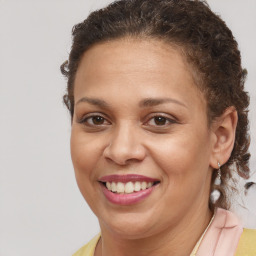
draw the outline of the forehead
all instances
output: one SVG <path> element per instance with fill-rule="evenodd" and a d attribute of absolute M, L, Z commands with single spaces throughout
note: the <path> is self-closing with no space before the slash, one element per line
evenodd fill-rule
<path fill-rule="evenodd" d="M 187 101 L 192 97 L 191 93 L 199 99 L 204 101 L 204 98 L 196 86 L 190 71 L 190 67 L 179 49 L 164 42 L 159 40 L 151 39 L 147 40 L 139 39 L 124 38 L 95 45 L 85 52 L 80 63 L 76 76 L 75 83 L 75 89 L 74 96 L 76 98 L 85 93 L 89 94 L 97 89 L 102 92 L 107 90 L 115 84 L 115 89 L 125 90 L 130 87 L 134 87 L 145 90 L 145 95 L 150 86 L 150 92 L 156 94 L 170 92 L 173 94 L 182 94 L 187 97 Z"/>
<path fill-rule="evenodd" d="M 76 75 L 79 75 L 79 70 L 88 71 L 88 73 L 94 71 L 106 73 L 109 72 L 119 72 L 128 73 L 137 69 L 148 71 L 169 72 L 170 69 L 183 68 L 184 72 L 187 71 L 188 67 L 187 63 L 178 50 L 178 48 L 167 44 L 162 41 L 154 39 L 144 40 L 146 39 L 125 38 L 101 43 L 94 45 L 84 53 Z M 170 67 L 171 62 L 176 63 Z M 91 64 L 98 64 L 96 66 Z"/>

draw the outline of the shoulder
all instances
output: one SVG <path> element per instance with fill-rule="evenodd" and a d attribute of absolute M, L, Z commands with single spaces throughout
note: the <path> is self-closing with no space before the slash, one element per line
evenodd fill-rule
<path fill-rule="evenodd" d="M 256 254 L 256 230 L 252 229 L 244 229 L 239 241 L 239 242 L 235 256 L 255 256 Z"/>
<path fill-rule="evenodd" d="M 72 255 L 75 256 L 93 256 L 94 254 L 95 249 L 98 242 L 100 238 L 100 234 L 99 234 L 96 236 L 89 242 L 81 248 L 74 254 Z"/>

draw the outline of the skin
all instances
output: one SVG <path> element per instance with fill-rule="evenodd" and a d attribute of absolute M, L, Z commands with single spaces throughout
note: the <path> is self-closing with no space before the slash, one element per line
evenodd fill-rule
<path fill-rule="evenodd" d="M 174 48 L 162 42 L 153 40 L 122 39 L 95 45 L 84 53 L 76 75 L 74 92 L 75 106 L 71 137 L 71 154 L 78 186 L 85 199 L 99 220 L 102 236 L 95 253 L 96 256 L 157 255 L 189 255 L 197 241 L 210 221 L 212 214 L 208 207 L 211 179 L 213 168 L 217 168 L 217 162 L 225 163 L 232 150 L 237 119 L 236 112 L 232 109 L 227 110 L 222 117 L 210 127 L 207 125 L 206 100 L 196 86 L 184 57 Z M 160 183 L 146 199 L 136 204 L 127 206 L 114 205 L 107 200 L 103 194 L 98 180 L 103 176 L 113 174 L 139 174 L 160 180 Z M 164 117 L 160 126 L 155 119 L 156 115 Z M 147 99 L 153 99 L 154 104 L 142 104 Z M 160 103 L 154 99 L 169 99 Z M 92 115 L 100 116 L 98 123 Z"/>

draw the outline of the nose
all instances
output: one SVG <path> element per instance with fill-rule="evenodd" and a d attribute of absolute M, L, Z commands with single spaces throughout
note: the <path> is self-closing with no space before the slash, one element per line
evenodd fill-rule
<path fill-rule="evenodd" d="M 103 156 L 107 159 L 119 165 L 126 165 L 132 162 L 139 162 L 144 159 L 146 155 L 146 151 L 145 147 L 141 144 L 141 139 L 136 128 L 130 126 L 130 125 L 125 124 L 121 126 L 116 127 L 109 138 L 109 142 L 105 149 L 104 148 Z"/>

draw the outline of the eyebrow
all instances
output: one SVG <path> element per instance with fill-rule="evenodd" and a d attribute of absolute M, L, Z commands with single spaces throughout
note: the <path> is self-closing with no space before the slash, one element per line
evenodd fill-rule
<path fill-rule="evenodd" d="M 174 103 L 182 106 L 187 108 L 187 106 L 183 103 L 175 99 L 169 98 L 147 98 L 143 100 L 139 103 L 140 108 L 141 107 L 151 107 L 166 103 Z"/>
<path fill-rule="evenodd" d="M 101 107 L 109 107 L 109 104 L 107 103 L 103 100 L 96 98 L 92 98 L 84 97 L 80 99 L 76 102 L 75 106 L 76 105 L 78 105 L 80 103 L 85 102 L 90 104 L 93 105 Z"/>
<path fill-rule="evenodd" d="M 182 106 L 187 108 L 187 106 L 183 103 L 175 99 L 169 98 L 148 98 L 141 100 L 139 103 L 139 107 L 152 107 L 160 105 L 166 103 L 174 103 Z M 103 108 L 107 108 L 111 106 L 105 101 L 101 99 L 96 98 L 92 98 L 84 97 L 77 101 L 75 105 L 77 105 L 80 103 L 84 102 L 88 103 L 92 105 L 98 106 Z"/>

